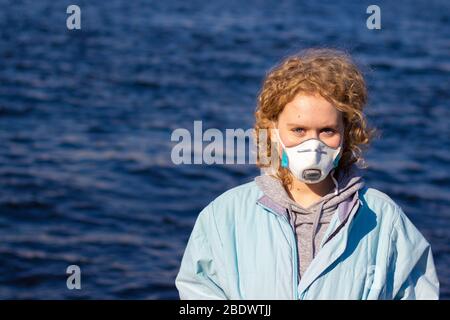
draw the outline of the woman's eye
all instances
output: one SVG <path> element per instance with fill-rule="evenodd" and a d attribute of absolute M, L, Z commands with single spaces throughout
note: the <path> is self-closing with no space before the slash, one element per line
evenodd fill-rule
<path fill-rule="evenodd" d="M 291 130 L 295 133 L 303 133 L 304 131 L 304 129 L 302 128 L 295 128 Z"/>
<path fill-rule="evenodd" d="M 321 130 L 323 131 L 321 132 L 323 132 L 327 135 L 333 135 L 336 131 L 334 129 L 330 128 L 325 128 Z"/>

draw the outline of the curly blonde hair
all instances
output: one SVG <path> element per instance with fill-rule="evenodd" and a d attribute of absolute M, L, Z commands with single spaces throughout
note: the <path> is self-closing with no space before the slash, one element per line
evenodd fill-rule
<path fill-rule="evenodd" d="M 369 144 L 375 133 L 375 129 L 369 128 L 363 112 L 364 107 L 367 102 L 367 89 L 363 75 L 349 55 L 341 51 L 332 49 L 308 49 L 296 55 L 289 56 L 267 73 L 258 97 L 255 115 L 256 120 L 254 128 L 257 151 L 257 166 L 264 169 L 272 168 L 272 174 L 279 178 L 285 186 L 292 184 L 292 177 L 288 169 L 280 166 L 278 152 L 272 145 L 270 135 L 260 135 L 262 129 L 269 131 L 272 122 L 277 120 L 285 105 L 291 101 L 299 92 L 310 95 L 318 94 L 334 105 L 343 114 L 344 130 L 344 138 L 343 151 L 336 172 L 347 171 L 353 163 L 357 163 L 360 167 L 366 167 L 362 154 L 363 150 Z M 261 149 L 262 143 L 266 145 Z"/>

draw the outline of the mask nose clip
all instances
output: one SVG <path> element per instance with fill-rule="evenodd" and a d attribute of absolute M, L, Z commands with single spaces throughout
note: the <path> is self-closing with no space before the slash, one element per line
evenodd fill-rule
<path fill-rule="evenodd" d="M 304 180 L 311 181 L 316 181 L 320 179 L 321 175 L 321 170 L 317 169 L 306 169 L 305 171 L 304 169 L 302 176 Z"/>

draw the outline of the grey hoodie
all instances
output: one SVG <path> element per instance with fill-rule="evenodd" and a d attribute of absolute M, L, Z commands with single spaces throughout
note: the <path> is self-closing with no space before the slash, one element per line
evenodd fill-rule
<path fill-rule="evenodd" d="M 264 193 L 267 196 L 289 212 L 290 220 L 292 226 L 296 233 L 299 271 L 299 277 L 302 276 L 317 253 L 326 230 L 333 216 L 337 211 L 338 205 L 349 198 L 354 196 L 355 192 L 362 188 L 364 184 L 360 169 L 354 164 L 346 174 L 342 173 L 334 180 L 335 188 L 318 201 L 306 208 L 305 208 L 290 198 L 284 187 L 279 179 L 273 176 L 265 174 L 256 177 L 255 181 L 258 186 Z"/>

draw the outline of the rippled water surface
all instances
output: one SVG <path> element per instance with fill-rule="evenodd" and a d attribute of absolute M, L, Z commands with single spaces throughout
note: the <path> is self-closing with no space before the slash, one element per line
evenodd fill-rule
<path fill-rule="evenodd" d="M 382 11 L 382 29 L 374 32 L 365 27 L 369 2 L 325 1 L 320 5 L 307 1 L 232 1 L 228 0 L 194 1 L 76 1 L 82 12 L 82 31 L 68 31 L 66 27 L 66 7 L 74 2 L 42 0 L 38 1 L 0 0 L 0 298 L 74 298 L 167 299 L 178 298 L 174 281 L 185 245 L 198 212 L 224 190 L 253 179 L 259 170 L 249 165 L 173 165 L 170 160 L 171 132 L 178 127 L 192 129 L 194 120 L 203 120 L 203 128 L 252 128 L 256 96 L 265 72 L 281 58 L 308 46 L 333 46 L 348 50 L 365 69 L 370 91 L 370 101 L 367 111 L 371 123 L 380 129 L 381 135 L 368 154 L 367 183 L 390 195 L 403 209 L 432 245 L 442 287 L 441 297 L 450 298 L 449 210 L 450 202 L 449 100 L 450 96 L 450 1 L 377 1 Z M 82 272 L 82 290 L 67 291 L 65 269 L 70 264 L 80 265 Z"/>

